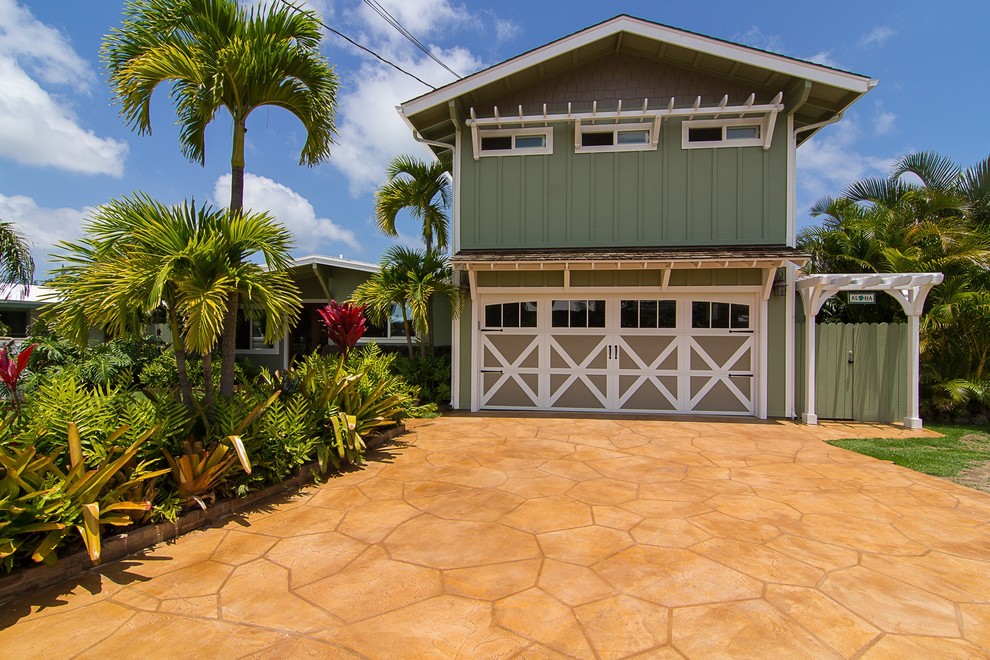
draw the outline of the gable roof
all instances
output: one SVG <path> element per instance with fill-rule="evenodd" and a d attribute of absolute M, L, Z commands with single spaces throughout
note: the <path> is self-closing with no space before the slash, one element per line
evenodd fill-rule
<path fill-rule="evenodd" d="M 428 139 L 441 140 L 453 135 L 452 103 L 456 114 L 465 115 L 470 106 L 497 95 L 532 84 L 540 79 L 585 63 L 609 53 L 622 52 L 665 62 L 711 76 L 725 78 L 785 92 L 786 111 L 795 113 L 795 127 L 808 126 L 834 117 L 875 86 L 876 81 L 866 76 L 754 48 L 626 15 L 621 15 L 534 49 L 405 102 L 397 109 L 408 124 Z M 809 132 L 800 137 L 807 139 Z"/>

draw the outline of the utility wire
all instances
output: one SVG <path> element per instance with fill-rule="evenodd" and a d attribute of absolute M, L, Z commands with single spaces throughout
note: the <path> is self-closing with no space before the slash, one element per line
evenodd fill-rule
<path fill-rule="evenodd" d="M 441 60 L 426 46 L 408 30 L 403 26 L 376 0 L 364 0 L 364 3 L 367 5 L 402 35 L 420 50 L 438 64 L 457 78 L 462 78 L 459 74 L 453 70 Z"/>
<path fill-rule="evenodd" d="M 394 63 L 386 59 L 374 51 L 364 46 L 328 25 L 316 15 L 312 14 L 314 19 L 325 29 L 334 34 L 342 38 L 356 47 L 370 54 L 382 62 L 394 68 L 400 72 L 414 79 L 420 83 L 433 90 L 438 89 L 417 76 L 405 70 Z M 311 13 L 294 4 L 288 0 L 280 0 L 283 4 L 299 13 Z"/>

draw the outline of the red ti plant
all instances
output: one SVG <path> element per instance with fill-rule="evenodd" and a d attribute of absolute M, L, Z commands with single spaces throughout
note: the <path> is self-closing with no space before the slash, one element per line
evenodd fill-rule
<path fill-rule="evenodd" d="M 16 359 L 10 355 L 8 346 L 0 347 L 0 378 L 10 391 L 11 395 L 11 399 L 18 413 L 20 409 L 20 403 L 17 391 L 17 387 L 21 376 L 23 372 L 27 367 L 30 356 L 32 352 L 35 348 L 37 344 L 31 344 L 24 349 L 17 355 Z"/>
<path fill-rule="evenodd" d="M 332 299 L 327 306 L 317 310 L 330 340 L 335 344 L 341 353 L 345 357 L 367 330 L 364 312 L 365 307 L 346 302 L 340 303 Z"/>

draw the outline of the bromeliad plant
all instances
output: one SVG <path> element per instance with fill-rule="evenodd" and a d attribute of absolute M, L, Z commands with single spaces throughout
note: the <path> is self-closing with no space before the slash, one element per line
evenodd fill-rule
<path fill-rule="evenodd" d="M 31 354 L 37 345 L 31 344 L 22 350 L 15 359 L 10 354 L 9 347 L 5 346 L 0 349 L 0 378 L 10 392 L 12 402 L 16 411 L 20 413 L 20 399 L 17 389 L 22 375 L 27 368 Z"/>
<path fill-rule="evenodd" d="M 332 299 L 327 306 L 317 310 L 329 339 L 336 345 L 342 356 L 346 356 L 354 347 L 367 330 L 364 306 L 355 305 L 349 302 L 341 303 Z"/>
<path fill-rule="evenodd" d="M 58 466 L 58 453 L 48 456 L 38 456 L 34 445 L 18 449 L 0 446 L 0 465 L 3 469 L 0 485 L 0 562 L 9 569 L 16 554 L 29 552 L 32 560 L 50 565 L 57 561 L 57 549 L 74 528 L 79 534 L 92 561 L 98 563 L 101 553 L 101 530 L 105 525 L 126 526 L 133 523 L 130 513 L 149 511 L 151 501 L 136 501 L 131 498 L 142 483 L 168 472 L 168 470 L 148 471 L 134 460 L 138 449 L 155 432 L 154 427 L 142 434 L 127 449 L 115 451 L 96 468 L 87 470 L 79 429 L 71 422 L 68 431 L 69 468 L 64 470 Z M 128 426 L 120 426 L 104 443 L 110 446 L 128 432 Z"/>

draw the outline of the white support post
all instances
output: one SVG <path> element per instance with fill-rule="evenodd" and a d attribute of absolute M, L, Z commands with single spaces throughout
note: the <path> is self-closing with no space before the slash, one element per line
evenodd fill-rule
<path fill-rule="evenodd" d="M 815 405 L 816 398 L 816 316 L 813 309 L 807 304 L 809 300 L 805 299 L 805 320 L 806 324 L 805 361 L 806 368 L 805 372 L 806 380 L 805 394 L 806 398 L 802 420 L 805 424 L 816 425 L 818 421 Z"/>
<path fill-rule="evenodd" d="M 907 314 L 908 325 L 907 386 L 907 415 L 904 419 L 904 427 L 910 429 L 921 429 L 923 425 L 919 409 L 920 336 L 920 314 Z"/>

